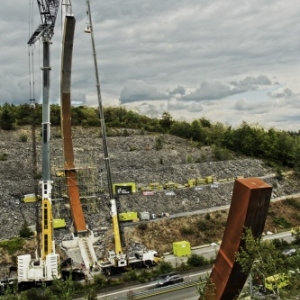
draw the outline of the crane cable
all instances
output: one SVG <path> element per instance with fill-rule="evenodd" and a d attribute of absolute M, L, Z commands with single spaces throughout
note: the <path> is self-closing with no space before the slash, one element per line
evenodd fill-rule
<path fill-rule="evenodd" d="M 34 86 L 35 82 L 34 81 L 34 56 L 33 45 L 29 44 L 28 45 L 28 53 L 29 73 L 29 97 L 30 103 L 34 104 L 35 99 Z M 32 34 L 33 20 L 33 0 L 29 0 L 29 26 L 28 35 L 29 35 L 28 39 L 30 38 Z"/>

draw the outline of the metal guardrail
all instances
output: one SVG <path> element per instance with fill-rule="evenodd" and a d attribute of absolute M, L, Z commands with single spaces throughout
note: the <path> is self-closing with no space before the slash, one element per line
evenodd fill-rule
<path fill-rule="evenodd" d="M 135 292 L 130 293 L 132 292 L 129 291 L 126 297 L 120 298 L 118 299 L 123 300 L 129 300 L 127 299 L 135 300 L 144 299 L 149 297 L 166 293 L 191 287 L 196 285 L 200 281 L 196 280 L 192 280 L 190 281 L 172 285 L 169 286 L 156 288 L 154 287 L 151 289 L 144 291 L 135 293 Z"/>

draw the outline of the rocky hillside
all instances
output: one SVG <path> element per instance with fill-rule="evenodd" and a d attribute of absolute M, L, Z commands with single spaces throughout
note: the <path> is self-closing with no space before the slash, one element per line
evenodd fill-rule
<path fill-rule="evenodd" d="M 226 161 L 216 161 L 209 147 L 198 148 L 193 142 L 169 135 L 143 134 L 137 131 L 123 130 L 115 130 L 110 133 L 107 140 L 112 172 L 113 182 L 135 182 L 139 188 L 154 182 L 164 183 L 172 181 L 184 185 L 190 179 L 209 176 L 214 176 L 215 180 L 233 178 L 237 176 L 252 177 L 263 177 L 265 181 L 273 185 L 273 191 L 272 198 L 300 192 L 299 182 L 290 175 L 279 180 L 275 175 L 273 170 L 260 160 L 232 155 L 231 159 Z M 0 131 L 0 222 L 1 228 L 0 239 L 6 239 L 17 235 L 22 224 L 25 220 L 30 224 L 34 224 L 35 218 L 35 204 L 26 204 L 22 202 L 23 195 L 33 193 L 34 180 L 32 174 L 32 148 L 30 127 L 25 127 L 14 131 Z M 82 199 L 82 203 L 87 223 L 96 233 L 105 227 L 110 227 L 110 219 L 107 192 L 107 183 L 103 153 L 102 139 L 98 128 L 90 128 L 74 127 L 73 132 L 73 143 Z M 233 180 L 221 182 L 216 188 L 207 185 L 200 190 L 192 188 L 176 189 L 172 195 L 164 191 L 160 191 L 151 196 L 145 196 L 140 192 L 132 195 L 120 196 L 121 211 L 147 211 L 158 214 L 165 213 L 174 214 L 230 204 Z M 63 166 L 63 155 L 61 134 L 58 128 L 51 128 L 51 161 L 53 178 L 54 206 L 55 217 L 65 217 L 69 226 L 72 222 L 66 197 L 65 178 L 57 176 Z M 41 174 L 41 132 L 37 132 L 38 173 Z M 64 231 L 59 231 L 57 238 L 58 242 L 68 234 Z M 106 193 L 100 195 L 102 187 Z"/>

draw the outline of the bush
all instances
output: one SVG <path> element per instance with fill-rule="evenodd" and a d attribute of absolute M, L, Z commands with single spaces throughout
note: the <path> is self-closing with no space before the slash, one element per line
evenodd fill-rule
<path fill-rule="evenodd" d="M 210 214 L 208 212 L 205 216 L 205 219 L 209 221 L 211 218 Z"/>
<path fill-rule="evenodd" d="M 161 138 L 159 137 L 158 136 L 155 140 L 155 150 L 158 151 L 162 149 L 163 149 L 163 143 Z"/>
<path fill-rule="evenodd" d="M 100 287 L 104 286 L 105 282 L 105 278 L 103 276 L 99 275 L 95 275 L 93 278 L 94 284 L 96 287 Z"/>
<path fill-rule="evenodd" d="M 298 201 L 294 198 L 287 198 L 285 202 L 287 204 L 297 209 L 298 211 L 300 208 L 300 202 Z"/>
<path fill-rule="evenodd" d="M 187 163 L 189 163 L 189 164 L 193 162 L 193 159 L 191 155 L 189 154 L 187 157 Z"/>
<path fill-rule="evenodd" d="M 162 261 L 163 262 L 160 262 L 159 266 L 159 270 L 161 274 L 168 273 L 172 271 L 173 271 L 173 267 L 172 267 L 171 263 Z"/>
<path fill-rule="evenodd" d="M 192 267 L 198 267 L 205 266 L 209 264 L 209 261 L 205 258 L 202 256 L 200 256 L 196 254 L 192 254 L 189 258 L 188 257 L 187 264 Z"/>
<path fill-rule="evenodd" d="M 3 153 L 1 154 L 0 155 L 0 161 L 6 161 L 8 157 L 8 154 L 4 153 Z"/>
<path fill-rule="evenodd" d="M 27 142 L 28 140 L 28 136 L 27 135 L 23 133 L 23 135 L 22 133 L 19 137 L 19 142 Z"/>
<path fill-rule="evenodd" d="M 0 247 L 8 251 L 9 254 L 12 255 L 19 250 L 21 250 L 24 244 L 24 240 L 21 238 L 13 238 L 15 239 L 0 242 Z"/>
<path fill-rule="evenodd" d="M 208 219 L 204 220 L 200 219 L 197 221 L 197 225 L 198 229 L 205 231 L 210 229 L 214 227 L 214 225 L 212 221 L 210 220 L 206 220 Z"/>
<path fill-rule="evenodd" d="M 124 137 L 129 136 L 129 133 L 127 129 L 124 129 L 123 134 L 123 136 L 126 136 Z"/>
<path fill-rule="evenodd" d="M 193 228 L 188 224 L 184 224 L 180 229 L 181 234 L 194 234 L 195 231 L 194 228 Z"/>
<path fill-rule="evenodd" d="M 280 248 L 284 248 L 288 246 L 289 244 L 288 242 L 283 239 L 276 239 L 272 240 L 272 242 L 277 249 Z"/>
<path fill-rule="evenodd" d="M 20 237 L 25 238 L 27 238 L 33 235 L 33 232 L 29 229 L 28 225 L 29 224 L 25 221 L 22 226 L 19 232 Z"/>
<path fill-rule="evenodd" d="M 147 223 L 142 223 L 138 224 L 137 228 L 140 230 L 146 230 L 148 226 L 147 227 Z"/>
<path fill-rule="evenodd" d="M 274 217 L 273 222 L 273 223 L 282 228 L 289 228 L 293 225 L 291 223 L 287 221 L 284 217 Z"/>

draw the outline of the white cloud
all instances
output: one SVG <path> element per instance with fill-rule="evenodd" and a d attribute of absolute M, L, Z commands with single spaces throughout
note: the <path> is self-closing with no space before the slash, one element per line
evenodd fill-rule
<path fill-rule="evenodd" d="M 153 100 L 160 100 L 169 99 L 168 95 L 159 92 L 153 87 L 140 80 L 129 80 L 131 81 L 127 82 L 121 92 L 120 99 L 120 103 L 134 102 L 138 101 Z"/>
<path fill-rule="evenodd" d="M 223 0 L 210 1 L 206 0 L 143 0 L 115 1 L 91 1 L 99 73 L 104 106 L 121 101 L 121 105 L 149 106 L 150 113 L 168 108 L 172 115 L 191 120 L 196 117 L 203 115 L 212 121 L 239 122 L 240 118 L 256 121 L 261 121 L 263 125 L 284 128 L 299 128 L 300 124 L 297 118 L 293 117 L 298 107 L 300 88 L 298 83 L 299 69 L 299 3 L 295 0 L 282 1 L 262 0 L 245 1 Z M 16 0 L 3 2 L 1 8 L 0 32 L 2 44 L 0 51 L 0 105 L 6 102 L 17 103 L 29 102 L 28 67 L 28 1 Z M 72 1 L 73 11 L 77 21 L 74 48 L 72 73 L 72 99 L 77 103 L 95 104 L 97 97 L 90 35 L 84 33 L 86 18 L 85 1 Z M 59 97 L 59 84 L 61 24 L 60 14 L 57 20 L 51 47 L 51 86 L 50 97 L 52 102 L 56 102 Z M 36 98 L 40 97 L 41 57 L 42 50 L 37 42 L 35 54 L 35 74 Z M 260 101 L 270 105 L 269 110 L 265 109 L 264 116 L 254 113 L 251 105 L 259 107 L 259 99 L 254 98 L 252 91 L 257 91 L 256 97 L 261 96 Z M 40 22 L 37 3 L 33 0 L 33 29 L 35 30 Z M 272 91 L 275 82 L 291 91 L 292 95 L 282 90 Z M 289 112 L 291 116 L 290 124 L 280 119 L 281 114 L 286 121 Z M 237 115 L 237 108 L 243 109 L 243 116 Z"/>

